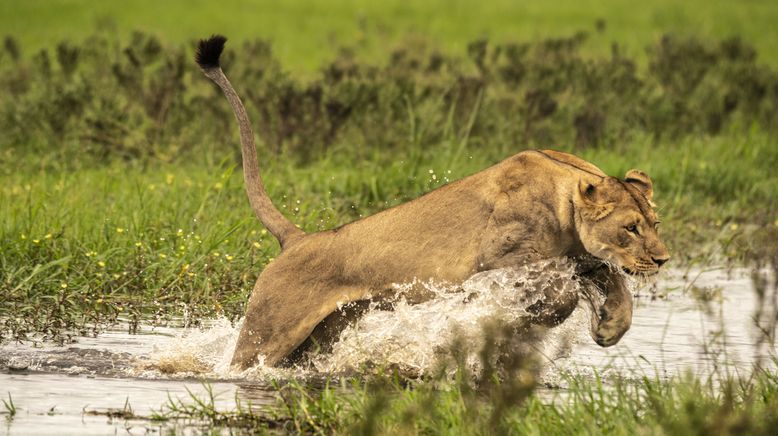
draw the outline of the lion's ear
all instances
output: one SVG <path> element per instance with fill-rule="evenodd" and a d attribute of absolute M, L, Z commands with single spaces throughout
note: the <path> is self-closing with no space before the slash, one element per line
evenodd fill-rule
<path fill-rule="evenodd" d="M 594 221 L 598 221 L 610 214 L 614 208 L 614 203 L 606 201 L 604 189 L 604 183 L 593 183 L 582 179 L 579 181 L 578 192 L 580 201 L 578 206 L 580 207 L 584 216 L 590 220 Z"/>
<path fill-rule="evenodd" d="M 652 203 L 653 193 L 653 184 L 649 176 L 645 172 L 635 169 L 631 169 L 626 173 L 624 182 L 631 184 L 641 192 L 642 192 L 649 203 Z"/>
<path fill-rule="evenodd" d="M 604 202 L 603 193 L 603 183 L 599 182 L 592 182 L 581 178 L 578 185 L 580 198 L 585 202 L 589 204 L 599 204 Z"/>

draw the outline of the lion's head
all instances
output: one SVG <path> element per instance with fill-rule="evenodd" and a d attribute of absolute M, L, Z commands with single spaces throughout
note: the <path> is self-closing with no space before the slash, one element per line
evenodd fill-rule
<path fill-rule="evenodd" d="M 581 179 L 575 201 L 577 213 L 576 226 L 581 241 L 586 251 L 596 257 L 617 265 L 630 274 L 653 275 L 670 257 L 667 248 L 658 235 L 657 229 L 659 222 L 652 203 L 653 189 L 652 181 L 644 172 L 637 170 L 629 170 L 623 181 L 612 177 Z"/>

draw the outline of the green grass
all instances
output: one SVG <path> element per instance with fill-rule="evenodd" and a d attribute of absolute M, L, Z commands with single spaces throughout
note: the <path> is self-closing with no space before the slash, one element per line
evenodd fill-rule
<path fill-rule="evenodd" d="M 180 314 L 185 306 L 194 320 L 222 313 L 232 318 L 241 317 L 245 300 L 259 271 L 278 253 L 277 244 L 252 215 L 243 190 L 242 175 L 228 163 L 135 166 L 117 163 L 104 167 L 52 172 L 48 163 L 41 163 L 45 170 L 36 171 L 28 165 L 1 175 L 0 204 L 4 205 L 0 231 L 0 290 L 5 297 L 0 309 L 0 333 L 7 338 L 37 331 L 56 337 L 70 331 L 88 331 L 90 324 L 112 323 L 117 316 L 137 322 L 146 317 Z M 747 255 L 773 243 L 778 232 L 778 177 L 773 169 L 778 165 L 778 148 L 771 137 L 757 134 L 653 145 L 649 139 L 625 144 L 616 149 L 590 148 L 581 154 L 610 174 L 621 175 L 636 165 L 654 178 L 657 204 L 664 222 L 661 235 L 669 242 L 676 266 L 702 262 L 743 261 Z M 264 179 L 278 207 L 306 232 L 328 229 L 416 197 L 444 183 L 464 177 L 512 154 L 513 150 L 483 152 L 444 145 L 404 155 L 376 153 L 360 161 L 338 152 L 305 167 L 265 157 Z"/>
<path fill-rule="evenodd" d="M 396 384 L 388 388 L 363 385 L 352 392 L 333 394 L 329 389 L 315 397 L 302 388 L 298 398 L 292 401 L 294 413 L 290 414 L 296 428 L 309 431 L 378 434 L 611 434 L 619 435 L 648 434 L 771 434 L 778 429 L 778 419 L 773 411 L 778 405 L 778 379 L 774 372 L 763 372 L 750 379 L 728 379 L 722 384 L 689 376 L 661 382 L 648 376 L 637 382 L 616 380 L 609 383 L 577 377 L 569 377 L 570 388 L 550 394 L 551 398 L 524 394 L 519 400 L 500 409 L 495 407 L 497 394 L 485 394 L 462 384 L 445 383 L 441 386 L 430 382 L 402 387 Z"/>
<path fill-rule="evenodd" d="M 778 39 L 778 6 L 769 0 L 732 3 L 724 0 L 707 1 L 699 0 L 680 2 L 669 0 L 636 3 L 624 0 L 593 1 L 565 0 L 549 2 L 500 0 L 486 1 L 464 0 L 432 0 L 424 2 L 348 0 L 341 1 L 313 0 L 260 1 L 234 0 L 215 1 L 195 0 L 100 2 L 85 0 L 14 1 L 4 0 L 0 2 L 0 31 L 20 37 L 24 47 L 34 51 L 61 39 L 81 39 L 91 34 L 95 27 L 107 28 L 126 36 L 132 30 L 144 30 L 160 36 L 164 41 L 184 43 L 220 31 L 236 41 L 260 37 L 270 39 L 279 58 L 292 71 L 305 73 L 315 70 L 341 45 L 352 46 L 363 58 L 382 61 L 389 48 L 412 35 L 431 40 L 449 51 L 462 55 L 467 41 L 485 37 L 498 41 L 522 41 L 555 35 L 565 35 L 581 30 L 590 30 L 593 36 L 587 47 L 591 53 L 607 54 L 614 40 L 626 48 L 628 53 L 641 55 L 645 48 L 667 32 L 706 38 L 739 35 L 756 46 L 764 60 L 774 64 L 778 61 L 775 43 Z M 607 25 L 602 33 L 595 32 L 595 21 L 602 18 Z"/>

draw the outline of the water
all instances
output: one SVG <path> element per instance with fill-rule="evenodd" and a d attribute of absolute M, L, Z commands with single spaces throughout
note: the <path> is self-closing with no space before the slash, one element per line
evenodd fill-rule
<path fill-rule="evenodd" d="M 159 410 L 169 397 L 187 399 L 189 392 L 202 397 L 206 394 L 202 379 L 210 381 L 219 409 L 234 409 L 236 397 L 257 404 L 272 404 L 276 396 L 268 384 L 269 380 L 348 372 L 367 363 L 392 364 L 417 374 L 429 370 L 456 333 L 475 351 L 482 340 L 480 322 L 495 317 L 509 322 L 526 313 L 522 309 L 537 298 L 550 283 L 564 287 L 563 292 L 580 292 L 572 280 L 572 266 L 562 261 L 552 261 L 520 269 L 478 274 L 456 289 L 426 285 L 437 297 L 425 304 L 409 305 L 399 301 L 394 311 L 371 310 L 355 325 L 345 330 L 330 354 L 315 356 L 306 368 L 280 369 L 257 367 L 241 372 L 230 370 L 229 363 L 239 328 L 222 319 L 213 320 L 202 329 L 144 328 L 141 334 L 129 335 L 120 326 L 95 338 L 79 338 L 78 342 L 64 346 L 8 344 L 0 348 L 0 397 L 10 394 L 19 411 L 13 421 L 0 422 L 0 432 L 12 434 L 104 434 L 117 432 L 139 434 L 197 423 L 155 423 L 145 420 L 123 420 L 90 413 L 130 407 L 137 415 L 148 416 Z M 689 370 L 703 375 L 713 373 L 725 363 L 727 370 L 747 371 L 756 360 L 775 354 L 775 347 L 755 346 L 760 338 L 752 317 L 758 304 L 749 270 L 710 269 L 702 271 L 667 271 L 653 284 L 638 288 L 632 327 L 617 346 L 602 349 L 589 339 L 589 310 L 582 304 L 563 325 L 550 330 L 538 349 L 547 359 L 542 379 L 547 385 L 562 386 L 561 371 L 628 377 L 648 374 L 667 377 Z"/>

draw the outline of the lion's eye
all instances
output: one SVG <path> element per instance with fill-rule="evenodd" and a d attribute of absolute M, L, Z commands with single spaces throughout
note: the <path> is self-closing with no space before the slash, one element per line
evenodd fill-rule
<path fill-rule="evenodd" d="M 635 224 L 631 224 L 627 226 L 626 225 L 626 230 L 632 233 L 638 234 L 638 230 L 636 225 Z"/>

